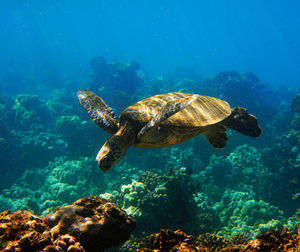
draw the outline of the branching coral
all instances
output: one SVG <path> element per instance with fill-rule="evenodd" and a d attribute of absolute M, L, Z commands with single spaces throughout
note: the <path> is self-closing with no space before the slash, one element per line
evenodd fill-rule
<path fill-rule="evenodd" d="M 254 237 L 258 234 L 274 228 L 282 229 L 284 223 L 283 212 L 278 209 L 277 207 L 273 206 L 268 203 L 261 200 L 257 201 L 253 199 L 249 193 L 243 192 L 233 191 L 228 189 L 224 194 L 221 202 L 215 203 L 214 208 L 218 214 L 220 218 L 221 223 L 223 227 L 218 233 L 230 237 L 231 234 L 240 233 L 242 232 L 250 234 L 251 237 Z"/>
<path fill-rule="evenodd" d="M 188 230 L 193 233 L 197 233 L 201 230 L 210 230 L 216 221 L 215 216 L 210 209 L 198 209 L 193 196 L 199 185 L 192 179 L 190 171 L 184 168 L 178 170 L 172 170 L 164 175 L 160 175 L 150 172 L 146 172 L 139 176 L 138 180 L 133 180 L 131 184 L 121 186 L 120 192 L 116 191 L 100 195 L 109 199 L 114 199 L 129 213 L 136 217 L 138 222 L 137 231 L 138 234 L 149 232 L 165 227 L 177 227 Z"/>

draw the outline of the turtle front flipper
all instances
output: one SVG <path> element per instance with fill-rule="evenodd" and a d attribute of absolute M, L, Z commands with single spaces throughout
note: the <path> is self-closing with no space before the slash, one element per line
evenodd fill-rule
<path fill-rule="evenodd" d="M 239 132 L 245 135 L 252 137 L 259 137 L 262 133 L 262 129 L 259 127 L 258 122 L 256 117 L 248 113 L 246 109 L 241 107 L 237 107 L 233 109 L 231 115 L 222 121 L 222 123 L 226 126 Z"/>
<path fill-rule="evenodd" d="M 157 128 L 160 123 L 166 120 L 173 115 L 178 112 L 184 109 L 199 97 L 199 95 L 192 95 L 187 97 L 170 101 L 165 105 L 159 113 L 155 116 L 139 131 L 138 136 L 138 140 L 141 141 L 149 136 L 154 129 Z"/>
<path fill-rule="evenodd" d="M 208 127 L 208 130 L 204 131 L 203 133 L 206 139 L 213 147 L 218 148 L 224 148 L 226 145 L 227 140 L 228 142 L 228 137 L 226 133 L 226 128 L 224 125 L 220 124 L 216 124 Z"/>
<path fill-rule="evenodd" d="M 109 134 L 115 134 L 118 130 L 119 129 L 117 119 L 113 111 L 103 100 L 103 99 L 96 95 L 90 91 L 86 90 L 82 90 L 84 91 L 79 91 L 77 92 L 77 96 L 79 100 L 81 105 L 83 106 L 90 116 L 95 123 Z"/>

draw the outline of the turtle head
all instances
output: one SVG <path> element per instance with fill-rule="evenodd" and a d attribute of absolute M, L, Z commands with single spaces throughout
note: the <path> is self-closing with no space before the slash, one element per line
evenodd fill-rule
<path fill-rule="evenodd" d="M 237 107 L 233 109 L 232 108 L 232 112 L 230 116 L 224 120 L 226 126 L 227 126 L 232 129 L 236 130 L 241 133 L 248 136 L 253 137 L 258 137 L 262 134 L 262 130 L 258 124 L 258 122 L 257 118 L 253 115 L 249 114 L 245 108 Z"/>
<path fill-rule="evenodd" d="M 124 140 L 119 136 L 113 136 L 108 140 L 107 140 L 100 150 L 97 155 L 96 160 L 99 166 L 103 171 L 107 171 L 119 162 L 124 156 L 128 147 L 126 147 L 122 144 L 122 140 Z"/>

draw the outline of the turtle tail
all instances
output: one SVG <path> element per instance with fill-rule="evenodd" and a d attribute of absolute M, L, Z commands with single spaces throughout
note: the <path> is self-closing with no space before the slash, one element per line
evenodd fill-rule
<path fill-rule="evenodd" d="M 252 137 L 258 137 L 262 134 L 262 130 L 258 124 L 258 121 L 256 117 L 248 113 L 246 109 L 241 107 L 237 107 L 233 109 L 232 108 L 232 112 L 230 116 L 223 120 L 222 124 L 223 124 L 229 128 L 233 129 L 245 135 Z"/>

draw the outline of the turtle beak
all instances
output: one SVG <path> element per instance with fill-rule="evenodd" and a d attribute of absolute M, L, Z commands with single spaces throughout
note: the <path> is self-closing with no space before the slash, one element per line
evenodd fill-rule
<path fill-rule="evenodd" d="M 106 172 L 107 171 L 113 166 L 110 158 L 109 157 L 110 150 L 105 144 L 100 150 L 97 155 L 96 160 L 98 164 L 99 168 Z"/>
<path fill-rule="evenodd" d="M 99 168 L 106 172 L 107 171 L 115 165 L 121 161 L 125 154 L 125 152 L 121 147 L 121 146 L 114 141 L 110 139 L 102 146 L 102 147 L 98 153 L 96 159 L 96 160 L 99 166 Z"/>
<path fill-rule="evenodd" d="M 100 159 L 97 159 L 97 161 L 99 168 L 100 168 L 105 172 L 109 170 L 112 166 L 111 163 L 107 157 L 104 157 Z"/>

